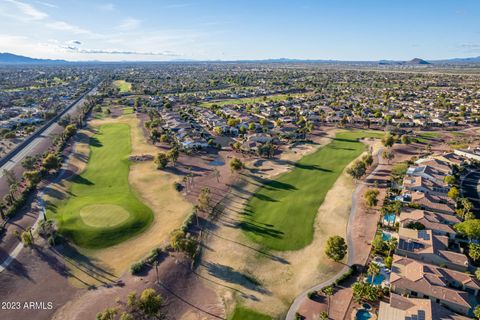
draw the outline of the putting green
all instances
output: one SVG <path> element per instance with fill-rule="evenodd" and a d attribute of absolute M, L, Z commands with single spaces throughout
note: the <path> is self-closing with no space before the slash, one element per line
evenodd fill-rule
<path fill-rule="evenodd" d="M 314 231 L 314 224 L 318 209 L 323 202 L 327 193 L 344 170 L 346 166 L 365 151 L 365 145 L 357 140 L 364 137 L 382 137 L 383 133 L 368 131 L 351 131 L 338 133 L 332 142 L 312 154 L 307 155 L 294 164 L 293 170 L 280 176 L 276 180 L 258 181 L 262 184 L 249 200 L 246 207 L 241 227 L 251 239 L 267 248 L 281 251 L 301 249 L 312 242 Z"/>
<path fill-rule="evenodd" d="M 70 179 L 69 193 L 64 197 L 60 197 L 51 203 L 47 203 L 48 216 L 58 220 L 59 232 L 81 247 L 90 248 L 102 248 L 114 245 L 134 236 L 145 230 L 153 220 L 153 213 L 147 206 L 140 201 L 128 181 L 130 164 L 128 157 L 132 151 L 130 132 L 130 126 L 126 124 L 114 123 L 101 125 L 96 133 L 89 140 L 90 153 L 86 170 Z"/>
<path fill-rule="evenodd" d="M 80 215 L 84 223 L 90 226 L 99 228 L 106 227 L 112 227 L 117 225 L 127 220 L 130 215 L 128 211 L 121 207 L 117 205 L 105 204 L 99 204 L 97 205 L 89 205 L 84 207 L 80 209 Z"/>

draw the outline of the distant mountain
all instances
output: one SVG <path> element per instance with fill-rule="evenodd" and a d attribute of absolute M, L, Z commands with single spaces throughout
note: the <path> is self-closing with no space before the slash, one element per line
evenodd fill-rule
<path fill-rule="evenodd" d="M 425 60 L 419 58 L 415 58 L 407 62 L 406 63 L 406 64 L 411 65 L 427 65 L 431 64 L 431 63 Z"/>
<path fill-rule="evenodd" d="M 0 64 L 36 64 L 57 63 L 64 63 L 68 62 L 64 60 L 39 59 L 23 56 L 10 53 L 0 53 Z"/>
<path fill-rule="evenodd" d="M 462 65 L 475 64 L 480 63 L 480 57 L 457 58 L 433 60 L 427 61 L 419 58 L 415 58 L 409 61 L 390 60 L 368 61 L 355 61 L 316 59 L 273 58 L 269 59 L 239 60 L 204 60 L 182 59 L 176 59 L 168 61 L 112 61 L 108 62 L 96 60 L 74 62 L 63 60 L 40 59 L 9 53 L 0 53 L 0 64 L 43 64 L 86 63 L 90 64 L 99 63 L 106 63 L 110 64 L 121 63 L 200 63 L 250 63 L 254 62 L 263 63 L 316 63 L 350 65 L 371 65 L 410 66 L 444 65 L 451 65 L 449 64 Z"/>
<path fill-rule="evenodd" d="M 460 58 L 456 58 L 440 60 L 434 61 L 437 63 L 448 63 L 461 64 L 480 63 L 480 56 L 476 57 Z"/>

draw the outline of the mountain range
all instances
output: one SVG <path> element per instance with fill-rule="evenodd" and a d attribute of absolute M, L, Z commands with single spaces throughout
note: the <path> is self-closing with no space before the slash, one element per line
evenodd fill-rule
<path fill-rule="evenodd" d="M 439 60 L 432 60 L 428 61 L 419 58 L 415 58 L 409 61 L 384 60 L 376 61 L 350 61 L 334 60 L 296 59 L 282 58 L 274 59 L 252 60 L 239 60 L 234 62 L 270 62 L 274 63 L 303 62 L 321 63 L 344 64 L 352 63 L 357 64 L 369 64 L 392 65 L 409 65 L 414 66 L 416 65 L 421 66 L 435 64 L 473 64 L 480 63 L 480 55 L 479 57 L 459 58 L 455 58 Z M 41 59 L 8 53 L 0 53 L 0 64 L 51 64 L 74 63 L 64 60 Z M 216 60 L 211 62 L 228 62 L 230 61 Z M 190 62 L 201 62 L 196 60 L 184 60 Z M 102 61 L 87 61 L 91 63 L 100 62 Z M 145 61 L 137 61 L 141 63 Z M 179 61 L 171 61 L 175 63 Z"/>

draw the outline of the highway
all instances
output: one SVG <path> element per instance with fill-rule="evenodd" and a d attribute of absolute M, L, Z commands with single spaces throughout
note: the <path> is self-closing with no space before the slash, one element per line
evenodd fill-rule
<path fill-rule="evenodd" d="M 63 128 L 58 124 L 58 120 L 66 114 L 74 114 L 80 106 L 84 103 L 86 97 L 96 93 L 98 85 L 84 94 L 70 105 L 63 110 L 60 114 L 48 122 L 30 137 L 28 138 L 0 160 L 0 196 L 4 195 L 6 190 L 3 172 L 5 170 L 13 170 L 17 177 L 21 176 L 23 169 L 20 164 L 27 156 L 42 153 L 48 149 L 52 142 L 52 134 L 57 134 L 62 132 Z"/>

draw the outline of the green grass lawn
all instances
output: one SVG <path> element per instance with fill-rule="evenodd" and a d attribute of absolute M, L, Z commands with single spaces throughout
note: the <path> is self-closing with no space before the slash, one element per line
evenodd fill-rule
<path fill-rule="evenodd" d="M 428 143 L 430 140 L 435 139 L 440 137 L 440 133 L 436 132 L 422 132 L 416 135 L 415 136 L 419 142 L 424 143 Z"/>
<path fill-rule="evenodd" d="M 147 228 L 153 219 L 153 212 L 138 199 L 129 185 L 128 178 L 130 164 L 128 160 L 131 150 L 130 126 L 124 124 L 108 124 L 100 126 L 98 133 L 90 138 L 90 156 L 86 170 L 72 179 L 68 198 L 57 202 L 49 206 L 49 213 L 59 221 L 59 231 L 81 247 L 92 248 L 99 248 L 111 246 L 135 235 Z"/>
<path fill-rule="evenodd" d="M 122 110 L 122 114 L 124 115 L 128 115 L 133 114 L 133 108 L 131 107 L 123 107 Z"/>
<path fill-rule="evenodd" d="M 365 151 L 365 145 L 356 139 L 364 137 L 372 137 L 381 138 L 384 134 L 380 132 L 364 131 L 339 132 L 333 141 L 314 153 L 306 156 L 296 163 L 293 170 L 280 176 L 275 180 L 264 182 L 248 201 L 245 211 L 245 217 L 241 224 L 242 228 L 251 239 L 267 248 L 277 250 L 299 250 L 312 242 L 314 229 L 314 222 L 318 209 L 324 200 L 327 193 L 348 164 Z"/>
<path fill-rule="evenodd" d="M 256 311 L 237 306 L 234 311 L 234 312 L 230 318 L 229 316 L 229 320 L 269 320 L 273 319 L 269 316 L 256 312 Z"/>
<path fill-rule="evenodd" d="M 281 101 L 286 100 L 289 96 L 293 98 L 303 96 L 309 93 L 298 93 L 296 94 L 280 94 L 264 96 L 246 98 L 232 99 L 221 100 L 219 101 L 203 102 L 201 105 L 205 107 L 210 107 L 215 104 L 219 106 L 234 104 L 251 104 L 270 101 L 270 100 L 275 101 Z"/>
<path fill-rule="evenodd" d="M 131 90 L 132 84 L 124 80 L 116 80 L 113 82 L 114 86 L 115 86 L 119 88 L 121 93 L 128 92 L 132 91 Z"/>

